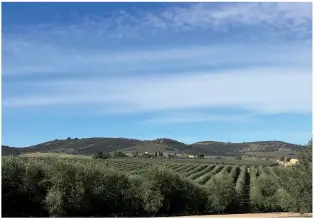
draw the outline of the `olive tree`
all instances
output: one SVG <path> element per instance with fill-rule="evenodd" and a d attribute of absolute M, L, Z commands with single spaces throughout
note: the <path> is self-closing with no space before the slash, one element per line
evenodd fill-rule
<path fill-rule="evenodd" d="M 308 144 L 307 148 L 302 152 L 299 158 L 299 163 L 296 165 L 287 168 L 283 175 L 281 182 L 282 187 L 285 189 L 288 201 L 289 201 L 289 210 L 296 212 L 305 213 L 312 212 L 312 138 Z"/>

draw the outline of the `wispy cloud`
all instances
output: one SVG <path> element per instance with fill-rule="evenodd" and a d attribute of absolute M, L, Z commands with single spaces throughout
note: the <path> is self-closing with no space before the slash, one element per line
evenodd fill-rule
<path fill-rule="evenodd" d="M 197 29 L 204 29 L 216 32 L 224 32 L 233 28 L 244 27 L 248 26 L 252 27 L 256 26 L 260 28 L 275 29 L 277 35 L 292 33 L 299 36 L 309 36 L 311 31 L 312 11 L 311 3 L 207 3 L 182 3 L 168 7 L 164 7 L 151 11 L 143 10 L 121 11 L 112 13 L 108 13 L 101 15 L 86 15 L 77 22 L 73 23 L 55 26 L 51 24 L 32 25 L 23 27 L 19 26 L 18 29 L 24 29 L 26 33 L 36 34 L 38 38 L 48 36 L 62 38 L 67 37 L 72 40 L 78 37 L 82 39 L 90 38 L 92 36 L 95 38 L 107 37 L 114 38 L 129 38 L 140 37 L 144 34 L 155 34 L 163 31 L 167 32 L 190 31 Z M 274 31 L 268 33 L 268 35 L 274 33 Z M 8 27 L 4 27 L 6 31 Z M 14 27 L 11 32 L 14 32 Z"/>
<path fill-rule="evenodd" d="M 161 115 L 152 117 L 141 122 L 144 122 L 142 123 L 159 124 L 172 124 L 193 123 L 203 123 L 219 121 L 220 122 L 237 122 L 237 123 L 241 122 L 241 123 L 250 121 L 251 122 L 255 120 L 254 116 L 246 115 L 239 115 L 219 114 L 207 113 L 193 112 L 190 112 L 186 113 L 168 113 Z"/>
<path fill-rule="evenodd" d="M 270 65 L 274 64 L 297 65 L 309 64 L 311 60 L 311 26 L 312 18 L 311 3 L 216 3 L 183 3 L 152 10 L 137 10 L 123 11 L 100 15 L 86 15 L 82 18 L 64 24 L 51 22 L 47 24 L 29 25 L 3 26 L 3 75 L 8 76 L 18 74 L 27 74 L 42 73 L 56 74 L 83 73 L 87 75 L 99 74 L 113 75 L 130 74 L 131 71 L 145 74 L 169 71 L 183 71 L 203 67 L 211 68 L 224 65 Z M 192 37 L 196 41 L 188 45 L 163 45 L 156 41 L 164 34 L 168 35 L 175 31 L 176 37 L 183 36 L 186 31 L 191 31 L 200 35 L 213 31 L 223 32 L 230 31 L 227 36 L 232 35 L 232 43 L 217 43 L 213 42 L 204 44 L 199 42 L 196 36 Z M 107 38 L 128 38 L 129 35 L 143 37 L 138 47 L 145 48 L 142 44 L 146 42 L 157 42 L 160 48 L 152 47 L 145 49 L 124 48 L 116 45 L 113 52 Z M 269 43 L 268 40 L 274 36 L 291 36 L 286 40 L 275 43 Z M 238 32 L 248 38 L 241 41 L 236 40 Z M 260 36 L 266 41 L 256 44 L 253 39 Z M 303 41 L 294 42 L 301 34 Z"/>
<path fill-rule="evenodd" d="M 234 4 L 219 3 L 215 5 L 208 3 L 201 3 L 199 4 L 192 4 L 188 7 L 176 7 L 166 10 L 159 14 L 151 14 L 147 15 L 149 21 L 149 25 L 156 27 L 163 27 L 161 28 L 169 27 L 173 28 L 176 27 L 180 29 L 187 30 L 191 28 L 211 28 L 215 31 L 225 31 L 236 26 L 250 26 L 259 25 L 278 28 L 277 31 L 280 29 L 290 28 L 303 26 L 309 26 L 312 18 L 311 4 L 285 3 L 232 3 Z"/>
<path fill-rule="evenodd" d="M 169 69 L 173 71 L 184 71 L 185 69 L 201 67 L 212 68 L 218 66 L 236 65 L 240 66 L 255 65 L 278 65 L 311 66 L 311 47 L 306 43 L 302 43 L 285 45 L 279 44 L 275 47 L 267 44 L 242 44 L 230 45 L 197 46 L 175 47 L 155 49 L 120 50 L 115 52 L 94 50 L 96 51 L 69 50 L 63 48 L 46 45 L 42 45 L 37 43 L 33 44 L 29 43 L 21 44 L 5 44 L 8 51 L 4 52 L 3 63 L 3 75 L 8 76 L 18 74 L 43 74 L 47 73 L 54 74 L 68 74 L 75 73 L 74 76 L 82 72 L 86 75 L 96 74 L 107 75 L 114 75 L 129 74 L 133 72 L 149 74 L 158 71 L 164 71 Z"/>
<path fill-rule="evenodd" d="M 183 3 L 151 10 L 132 10 L 100 15 L 87 15 L 80 19 L 63 24 L 53 22 L 45 24 L 18 26 L 4 26 L 3 43 L 3 104 L 5 108 L 27 108 L 77 106 L 94 109 L 98 112 L 122 114 L 186 109 L 191 110 L 219 107 L 232 107 L 250 111 L 255 115 L 279 113 L 311 113 L 311 35 L 312 11 L 311 3 L 193 3 L 189 4 Z M 237 117 L 223 117 L 219 115 L 201 114 L 180 115 L 176 114 L 165 114 L 163 118 L 151 118 L 149 122 L 166 121 L 175 123 L 205 120 L 209 121 L 226 119 L 232 120 Z M 189 41 L 184 40 L 178 44 L 175 38 L 167 43 L 162 42 L 162 36 L 171 36 L 179 37 L 184 36 L 189 37 Z M 203 36 L 216 35 L 216 42 L 198 40 Z M 250 38 L 241 41 L 237 37 L 237 33 Z M 220 41 L 220 36 L 226 36 L 233 41 Z M 120 42 L 111 46 L 109 38 Z M 122 43 L 129 45 L 125 48 L 117 44 Z M 253 39 L 260 39 L 257 44 Z"/>
<path fill-rule="evenodd" d="M 219 107 L 233 107 L 251 110 L 257 113 L 282 113 L 286 112 L 299 113 L 311 113 L 311 74 L 307 71 L 296 71 L 284 69 L 259 69 L 249 69 L 241 71 L 227 71 L 223 73 L 216 74 L 205 72 L 191 72 L 184 74 L 175 75 L 128 77 L 98 79 L 89 79 L 55 82 L 41 82 L 37 84 L 33 83 L 33 88 L 39 93 L 31 95 L 7 96 L 3 98 L 3 105 L 7 107 L 40 107 L 47 106 L 51 107 L 56 106 L 74 104 L 84 105 L 86 107 L 95 107 L 109 113 L 130 113 L 176 109 L 185 109 Z M 23 86 L 19 87 L 23 92 Z"/>

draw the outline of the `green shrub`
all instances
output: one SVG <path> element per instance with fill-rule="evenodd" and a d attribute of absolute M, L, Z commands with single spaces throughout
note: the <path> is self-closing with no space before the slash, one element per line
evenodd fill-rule
<path fill-rule="evenodd" d="M 213 176 L 219 172 L 219 171 L 223 169 L 223 166 L 219 165 L 218 165 L 213 168 L 215 169 L 213 169 L 207 173 L 203 175 L 196 180 L 197 182 L 198 183 L 202 185 L 203 185 L 208 182 L 211 178 Z"/>
<path fill-rule="evenodd" d="M 93 156 L 93 159 L 106 159 L 111 158 L 111 155 L 108 153 L 102 154 L 104 153 L 100 152 L 96 154 Z"/>
<path fill-rule="evenodd" d="M 125 216 L 134 214 L 138 214 L 143 207 L 139 205 L 142 203 L 139 187 L 140 182 L 139 179 L 130 178 L 128 175 L 104 168 L 101 169 L 94 165 L 85 164 L 81 165 L 63 162 L 59 162 L 51 169 L 49 182 L 50 186 L 46 198 L 46 202 L 50 215 L 58 217 L 89 216 L 105 217 L 108 216 Z"/>
<path fill-rule="evenodd" d="M 81 206 L 81 204 L 84 200 L 84 196 L 86 193 L 86 182 L 83 181 L 83 178 L 87 178 L 83 166 L 74 165 L 73 163 L 57 162 L 50 170 L 50 177 L 48 181 L 50 187 L 47 195 L 45 200 L 50 216 L 59 217 L 72 216 L 76 216 L 80 213 L 84 213 L 85 209 L 89 206 Z M 91 180 L 91 185 L 93 182 Z M 89 173 L 92 174 L 92 172 Z"/>
<path fill-rule="evenodd" d="M 111 158 L 111 155 L 109 153 L 105 153 L 105 155 L 104 153 L 102 158 L 105 159 Z"/>
<path fill-rule="evenodd" d="M 230 171 L 230 175 L 233 179 L 234 184 L 237 180 L 239 174 L 241 170 L 239 166 L 233 166 L 232 170 Z"/>
<path fill-rule="evenodd" d="M 296 204 L 294 203 L 296 199 L 290 196 L 290 195 L 284 188 L 280 188 L 277 190 L 276 197 L 277 201 L 279 206 L 280 206 L 283 211 L 287 211 L 296 212 L 293 208 L 292 206 L 293 206 Z"/>
<path fill-rule="evenodd" d="M 116 150 L 113 155 L 113 158 L 120 158 L 127 157 L 127 155 L 122 152 L 118 151 L 120 152 L 116 152 Z"/>
<path fill-rule="evenodd" d="M 236 189 L 237 197 L 237 204 L 239 205 L 243 194 L 244 192 L 244 187 L 246 183 L 247 172 L 247 168 L 246 166 L 242 166 L 240 172 L 240 173 L 236 182 L 235 191 Z"/>
<path fill-rule="evenodd" d="M 159 168 L 155 168 L 148 172 L 146 176 L 148 180 L 148 187 L 149 193 L 146 197 L 146 204 L 148 199 L 154 199 L 156 196 L 154 203 L 155 203 L 154 210 L 156 210 L 159 204 L 158 214 L 165 215 L 183 214 L 187 213 L 194 214 L 200 212 L 204 212 L 207 207 L 207 199 L 208 193 L 205 188 L 200 186 L 189 180 L 185 179 L 178 175 L 166 169 Z M 152 209 L 149 205 L 149 209 Z"/>
<path fill-rule="evenodd" d="M 281 211 L 283 210 L 278 201 L 278 194 L 280 187 L 276 178 L 273 177 L 263 173 L 256 179 L 253 183 L 251 190 L 252 190 L 251 197 L 251 203 L 253 208 L 261 212 L 274 212 Z"/>
<path fill-rule="evenodd" d="M 146 164 L 131 162 L 127 159 L 93 160 L 84 159 L 28 158 L 11 157 L 3 159 L 2 168 L 2 186 L 3 216 L 30 217 L 107 217 L 123 216 L 125 217 L 148 216 L 194 215 L 210 211 L 214 213 L 232 213 L 238 206 L 239 196 L 242 192 L 245 184 L 246 168 L 242 166 L 237 185 L 233 184 L 239 172 L 239 167 L 209 165 L 211 166 L 196 167 L 190 164 L 169 164 L 177 172 L 182 172 L 182 176 L 172 172 L 168 169 L 158 168 Z M 255 168 L 251 167 L 251 200 L 253 207 L 259 211 L 305 211 L 310 208 L 311 200 L 309 184 L 311 176 L 309 164 L 301 167 L 297 165 L 284 171 L 279 169 L 259 168 L 260 176 L 256 179 Z M 273 170 L 281 171 L 292 179 L 285 184 L 279 181 L 277 175 Z M 202 186 L 182 177 L 186 175 L 204 184 L 206 181 L 206 186 Z M 129 175 L 119 170 L 127 169 L 139 175 Z M 145 167 L 137 172 L 137 168 L 144 165 Z M 290 177 L 303 178 L 295 180 Z M 109 166 L 116 168 L 114 171 Z M 196 174 L 190 174 L 197 170 Z M 310 158 L 305 158 L 309 162 Z"/>
<path fill-rule="evenodd" d="M 288 168 L 283 172 L 282 176 L 281 185 L 285 190 L 287 195 L 286 199 L 288 199 L 290 204 L 288 209 L 291 211 L 303 213 L 307 213 L 312 212 L 312 138 L 308 144 L 307 148 L 302 152 L 299 158 L 299 164 L 293 166 Z"/>
<path fill-rule="evenodd" d="M 152 154 L 144 154 L 140 157 L 145 158 L 153 158 L 155 156 Z"/>
<path fill-rule="evenodd" d="M 135 216 L 138 215 L 143 216 L 147 214 L 151 214 L 149 213 L 156 212 L 156 207 L 158 211 L 159 205 L 159 197 L 154 197 L 151 199 L 147 198 L 150 193 L 151 195 L 151 192 L 148 185 L 148 181 L 144 178 L 141 176 L 137 175 L 133 175 L 129 177 L 130 183 L 130 188 L 128 194 L 128 199 L 132 205 L 130 206 L 129 207 L 130 214 L 127 215 L 131 216 Z M 147 211 L 144 210 L 146 209 Z"/>
<path fill-rule="evenodd" d="M 308 213 L 312 211 L 312 174 L 300 165 L 296 165 L 288 168 L 282 172 L 281 184 L 285 191 L 287 201 L 289 201 L 289 211 L 304 213 Z"/>
<path fill-rule="evenodd" d="M 2 160 L 2 216 L 19 217 L 27 217 L 32 216 L 43 217 L 48 216 L 48 212 L 46 211 L 43 203 L 46 193 L 45 187 L 43 186 L 42 182 L 45 176 L 45 172 L 43 168 L 39 165 L 33 162 L 29 163 L 19 158 L 14 157 L 10 157 Z"/>
<path fill-rule="evenodd" d="M 142 203 L 141 190 L 139 189 L 144 187 L 139 185 L 143 184 L 141 180 L 137 178 L 131 179 L 129 176 L 123 173 L 119 173 L 110 171 L 108 171 L 104 174 L 102 174 L 98 181 L 93 185 L 93 190 L 92 197 L 90 203 L 92 210 L 92 215 L 99 216 L 129 216 L 140 213 L 141 209 L 144 209 L 140 204 Z M 100 172 L 97 173 L 100 174 Z"/>
<path fill-rule="evenodd" d="M 236 200 L 236 193 L 235 186 L 233 182 L 233 179 L 226 173 L 222 174 L 218 174 L 212 178 L 209 184 L 208 183 L 209 199 L 209 203 L 211 211 L 222 213 L 229 210 L 234 204 Z"/>

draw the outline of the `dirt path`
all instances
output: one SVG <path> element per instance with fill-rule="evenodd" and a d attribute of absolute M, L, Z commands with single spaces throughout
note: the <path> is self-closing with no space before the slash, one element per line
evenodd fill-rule
<path fill-rule="evenodd" d="M 97 144 L 101 143 L 107 140 L 103 140 L 96 142 L 80 148 L 85 149 Z"/>
<path fill-rule="evenodd" d="M 278 218 L 297 217 L 312 217 L 312 214 L 301 215 L 297 213 L 292 213 L 287 212 L 283 213 L 257 213 L 239 214 L 234 214 L 216 215 L 208 215 L 190 216 L 182 216 L 184 219 L 185 217 L 192 218 Z"/>

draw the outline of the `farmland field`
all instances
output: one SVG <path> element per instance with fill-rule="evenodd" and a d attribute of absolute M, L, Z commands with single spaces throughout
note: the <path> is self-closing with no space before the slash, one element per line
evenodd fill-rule
<path fill-rule="evenodd" d="M 138 162 L 161 163 L 180 163 L 203 164 L 220 164 L 237 165 L 260 166 L 268 166 L 274 164 L 274 162 L 273 161 L 269 161 L 258 159 L 248 158 L 244 158 L 240 160 L 235 159 L 235 157 L 219 157 L 219 159 L 218 160 L 216 156 L 207 156 L 207 158 L 203 159 L 187 159 L 187 158 L 169 159 L 165 158 L 151 159 L 134 157 L 130 158 L 124 158 L 124 160 L 127 159 Z M 46 153 L 37 152 L 33 153 L 23 153 L 18 156 L 23 157 L 43 157 L 66 158 L 80 158 L 91 159 L 92 157 L 93 156 L 83 155 L 74 155 L 62 153 Z"/>
<path fill-rule="evenodd" d="M 219 164 L 185 163 L 153 159 L 84 159 L 69 157 L 54 157 L 37 156 L 16 158 L 12 157 L 4 158 L 2 166 L 3 174 L 3 189 L 5 210 L 4 215 L 12 216 L 155 216 L 194 215 L 225 213 L 281 212 L 285 210 L 283 198 L 284 191 L 280 186 L 280 178 L 285 169 L 279 167 Z M 262 184 L 265 180 L 271 182 L 272 191 L 266 191 Z M 14 188 L 21 193 L 19 198 L 10 192 Z"/>

